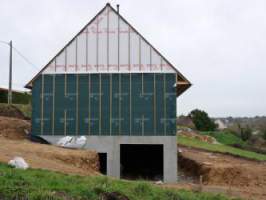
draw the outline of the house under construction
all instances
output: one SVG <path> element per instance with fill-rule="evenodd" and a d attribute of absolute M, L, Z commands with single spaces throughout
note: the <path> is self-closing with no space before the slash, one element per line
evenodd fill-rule
<path fill-rule="evenodd" d="M 86 148 L 98 151 L 100 156 L 102 170 L 108 175 L 115 177 L 160 179 L 166 182 L 176 182 L 177 178 L 176 116 L 176 98 L 190 87 L 190 82 L 168 61 L 132 26 L 108 3 L 49 63 L 25 86 L 32 90 L 32 134 L 39 136 L 52 143 L 56 143 L 59 139 L 65 136 L 87 136 Z"/>

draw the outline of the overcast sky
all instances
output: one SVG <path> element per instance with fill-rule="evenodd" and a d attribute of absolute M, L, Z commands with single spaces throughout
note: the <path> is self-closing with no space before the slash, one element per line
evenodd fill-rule
<path fill-rule="evenodd" d="M 118 2 L 120 6 L 120 13 L 154 46 L 192 82 L 193 86 L 178 99 L 178 114 L 186 114 L 194 108 L 206 110 L 212 117 L 233 116 L 245 116 L 266 115 L 266 0 L 152 0 L 141 1 L 137 0 L 131 1 L 109 1 L 114 8 Z M 6 41 L 13 40 L 14 46 L 33 63 L 35 67 L 27 63 L 14 52 L 14 88 L 21 89 L 82 27 L 108 2 L 101 0 L 78 0 L 74 1 L 68 0 L 0 0 L 0 41 Z M 0 86 L 8 86 L 8 58 L 9 50 L 7 45 L 0 43 Z"/>

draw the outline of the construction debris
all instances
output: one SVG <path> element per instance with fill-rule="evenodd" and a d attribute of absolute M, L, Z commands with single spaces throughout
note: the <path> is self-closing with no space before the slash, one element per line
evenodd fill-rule
<path fill-rule="evenodd" d="M 81 149 L 85 146 L 87 139 L 85 136 L 75 137 L 70 136 L 66 136 L 62 138 L 57 142 L 58 147 L 59 146 L 69 148 L 74 148 Z"/>
<path fill-rule="evenodd" d="M 9 165 L 19 169 L 24 169 L 24 170 L 28 168 L 29 168 L 29 166 L 27 162 L 21 157 L 14 157 L 14 159 L 10 160 L 8 163 Z"/>
<path fill-rule="evenodd" d="M 158 181 L 156 181 L 155 184 L 158 185 L 162 185 L 164 183 L 160 180 Z"/>

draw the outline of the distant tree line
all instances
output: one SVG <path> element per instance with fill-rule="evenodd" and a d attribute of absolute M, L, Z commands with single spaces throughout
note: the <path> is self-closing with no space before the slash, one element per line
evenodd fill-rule
<path fill-rule="evenodd" d="M 12 102 L 15 104 L 29 104 L 31 100 L 31 94 L 30 94 L 26 92 L 22 93 L 18 92 L 12 92 Z M 0 93 L 0 103 L 7 103 L 8 101 L 8 91 L 6 90 L 1 90 Z"/>

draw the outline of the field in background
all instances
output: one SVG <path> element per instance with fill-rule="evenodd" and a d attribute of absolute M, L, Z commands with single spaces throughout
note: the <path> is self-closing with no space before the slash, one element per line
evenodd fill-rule
<path fill-rule="evenodd" d="M 227 145 L 231 145 L 236 144 L 245 145 L 245 142 L 239 137 L 238 137 L 234 134 L 230 132 L 226 131 L 218 131 L 202 132 L 201 130 L 200 134 L 203 135 L 208 135 L 214 137 L 219 143 Z"/>
<path fill-rule="evenodd" d="M 266 161 L 266 155 L 253 152 L 244 150 L 226 145 L 224 144 L 212 144 L 205 142 L 200 141 L 194 138 L 189 138 L 185 136 L 179 135 L 178 134 L 177 139 L 178 144 L 185 145 L 185 146 L 197 148 L 215 152 L 226 153 L 233 154 L 231 155 L 239 156 L 245 158 L 253 159 L 261 161 Z M 227 140 L 229 138 L 223 138 L 223 140 Z M 227 141 L 230 142 L 230 140 Z"/>

